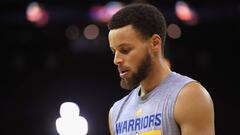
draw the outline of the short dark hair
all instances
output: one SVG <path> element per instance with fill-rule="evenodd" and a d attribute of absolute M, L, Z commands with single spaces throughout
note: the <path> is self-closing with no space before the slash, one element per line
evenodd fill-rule
<path fill-rule="evenodd" d="M 151 37 L 153 34 L 157 34 L 161 37 L 162 43 L 162 52 L 164 52 L 164 47 L 166 35 L 166 21 L 162 13 L 155 6 L 148 4 L 139 3 L 135 3 L 133 4 L 127 5 L 127 6 L 120 10 L 115 14 L 113 16 L 108 25 L 109 30 L 120 28 L 128 25 L 132 25 L 135 30 L 141 35 L 143 39 L 147 39 Z"/>

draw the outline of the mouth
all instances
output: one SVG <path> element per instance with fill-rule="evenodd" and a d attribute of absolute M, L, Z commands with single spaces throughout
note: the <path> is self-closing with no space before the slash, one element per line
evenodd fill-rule
<path fill-rule="evenodd" d="M 124 78 L 125 75 L 126 77 L 127 71 L 123 71 L 121 72 L 120 73 L 120 77 L 123 78 Z"/>
<path fill-rule="evenodd" d="M 129 71 L 130 70 L 119 70 L 120 77 L 122 78 L 126 78 L 127 74 Z"/>

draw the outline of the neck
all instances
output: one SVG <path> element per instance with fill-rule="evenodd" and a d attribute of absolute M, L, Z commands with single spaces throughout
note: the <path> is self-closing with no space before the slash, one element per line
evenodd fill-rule
<path fill-rule="evenodd" d="M 154 63 L 153 66 L 146 79 L 145 79 L 140 83 L 141 87 L 141 96 L 144 96 L 145 94 L 150 92 L 151 91 L 165 79 L 171 71 L 167 64 L 165 64 L 167 63 L 162 61 L 158 61 Z"/>

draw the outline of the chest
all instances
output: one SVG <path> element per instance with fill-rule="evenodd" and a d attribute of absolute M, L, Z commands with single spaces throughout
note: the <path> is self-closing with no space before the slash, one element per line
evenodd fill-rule
<path fill-rule="evenodd" d="M 159 98 L 157 99 L 153 98 L 146 101 L 142 101 L 134 100 L 126 102 L 122 107 L 121 111 L 120 111 L 117 119 L 115 125 L 115 131 L 120 135 L 127 135 L 131 134 L 141 133 L 158 132 L 158 135 L 162 128 L 162 119 L 163 103 Z M 152 134 L 150 135 L 154 135 L 156 134 Z"/>

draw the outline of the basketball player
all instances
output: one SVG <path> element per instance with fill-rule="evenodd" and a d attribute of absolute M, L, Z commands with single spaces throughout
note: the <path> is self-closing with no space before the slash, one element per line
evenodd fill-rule
<path fill-rule="evenodd" d="M 164 56 L 164 46 L 166 35 L 166 23 L 163 15 L 156 7 L 146 4 L 131 4 L 117 12 L 112 18 L 109 24 L 110 31 L 108 36 L 110 47 L 114 55 L 114 63 L 117 67 L 121 78 L 120 84 L 123 89 L 132 90 L 129 94 L 113 104 L 109 112 L 109 126 L 111 135 L 196 135 L 215 135 L 214 122 L 214 109 L 212 100 L 206 89 L 197 81 L 188 77 L 172 71 L 166 63 Z"/>

